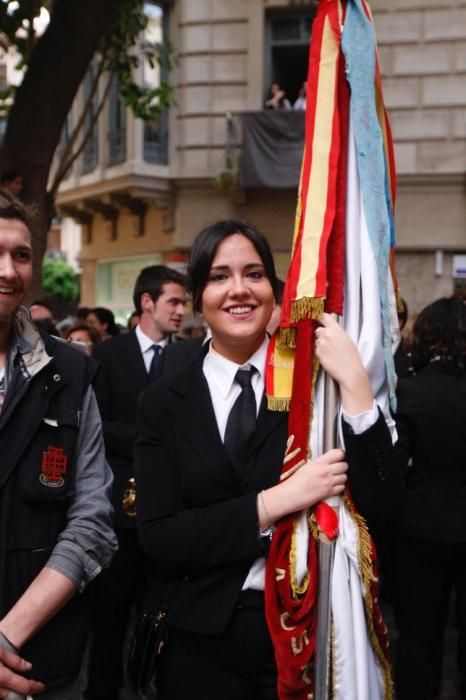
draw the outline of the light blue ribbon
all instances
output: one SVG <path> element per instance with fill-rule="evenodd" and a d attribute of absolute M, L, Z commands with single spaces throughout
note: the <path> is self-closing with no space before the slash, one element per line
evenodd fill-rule
<path fill-rule="evenodd" d="M 388 182 L 388 174 L 385 160 L 383 136 L 377 116 L 375 88 L 376 41 L 372 23 L 368 19 L 363 8 L 361 0 L 348 0 L 346 15 L 342 36 L 342 50 L 346 60 L 346 74 L 351 90 L 350 109 L 356 142 L 357 162 L 360 183 L 370 240 L 377 268 L 381 305 L 383 334 L 382 334 L 384 355 L 392 409 L 396 408 L 396 375 L 393 361 L 387 290 L 387 276 L 389 272 L 390 243 L 394 238 L 394 228 Z"/>

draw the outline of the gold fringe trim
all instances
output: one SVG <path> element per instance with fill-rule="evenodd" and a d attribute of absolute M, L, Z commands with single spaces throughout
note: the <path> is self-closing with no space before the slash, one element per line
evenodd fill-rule
<path fill-rule="evenodd" d="M 317 378 L 319 371 L 320 367 L 320 363 L 318 358 L 316 354 L 314 354 L 312 360 L 312 375 L 311 390 L 311 394 L 310 401 L 311 399 L 310 417 L 308 431 L 308 435 L 311 436 L 312 425 L 314 410 L 314 401 Z M 307 458 L 310 459 L 312 458 L 312 452 L 310 446 L 310 440 L 308 440 Z"/>
<path fill-rule="evenodd" d="M 319 540 L 319 529 L 313 513 L 311 513 L 308 518 L 308 526 L 311 534 L 314 540 L 318 542 Z"/>
<path fill-rule="evenodd" d="M 289 411 L 290 403 L 291 398 L 280 398 L 271 396 L 267 396 L 267 403 L 268 409 L 272 411 L 283 412 Z"/>
<path fill-rule="evenodd" d="M 292 302 L 291 315 L 291 320 L 295 323 L 303 319 L 318 319 L 323 314 L 324 310 L 325 298 L 315 297 L 314 298 L 308 297 L 303 297 Z"/>
<path fill-rule="evenodd" d="M 330 671 L 329 675 L 331 679 L 330 697 L 329 700 L 335 700 L 336 696 L 336 692 L 338 681 L 337 682 L 336 663 L 336 645 L 334 625 L 332 622 L 331 626 L 330 647 L 331 648 L 330 659 Z"/>
<path fill-rule="evenodd" d="M 373 603 L 370 589 L 370 585 L 375 579 L 372 567 L 371 555 L 372 545 L 371 538 L 364 518 L 356 512 L 345 494 L 343 501 L 358 531 L 358 559 L 364 587 L 364 602 L 368 634 L 372 647 L 381 667 L 384 680 L 384 700 L 393 700 L 394 696 L 394 687 L 390 664 L 385 657 L 375 630 L 373 620 Z"/>
<path fill-rule="evenodd" d="M 296 328 L 280 328 L 279 332 L 278 343 L 278 347 L 281 348 L 294 349 L 296 346 Z"/>
<path fill-rule="evenodd" d="M 290 579 L 293 596 L 295 599 L 306 592 L 309 584 L 309 575 L 307 572 L 300 586 L 297 581 L 295 576 L 296 568 L 296 544 L 297 528 L 298 518 L 296 517 L 294 521 L 293 532 L 290 547 L 290 572 L 291 574 Z"/>
<path fill-rule="evenodd" d="M 404 311 L 404 307 L 401 295 L 398 289 L 395 293 L 396 301 L 396 308 L 398 313 L 400 313 Z"/>

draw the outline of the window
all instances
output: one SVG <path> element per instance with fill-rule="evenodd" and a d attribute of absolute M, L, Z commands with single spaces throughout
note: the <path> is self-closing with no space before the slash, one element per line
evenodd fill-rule
<path fill-rule="evenodd" d="M 145 12 L 148 18 L 148 24 L 144 38 L 145 43 L 154 47 L 158 47 L 161 52 L 161 63 L 156 63 L 152 67 L 146 59 L 143 66 L 143 79 L 145 87 L 157 87 L 163 81 L 168 81 L 168 63 L 163 57 L 165 43 L 168 32 L 168 16 L 161 4 L 154 2 L 145 2 Z M 168 163 L 168 111 L 164 109 L 156 122 L 147 122 L 144 126 L 144 160 L 149 163 L 164 164 Z"/>
<path fill-rule="evenodd" d="M 113 76 L 108 99 L 108 164 L 112 166 L 124 162 L 126 158 L 126 108 L 119 94 L 119 87 L 117 77 Z"/>
<path fill-rule="evenodd" d="M 297 98 L 302 84 L 307 77 L 309 44 L 314 13 L 312 7 L 300 12 L 294 11 L 290 12 L 286 11 L 272 12 L 267 15 L 267 49 L 266 82 L 264 93 L 264 100 L 272 82 L 278 82 L 285 91 L 288 99 L 293 104 Z"/>
<path fill-rule="evenodd" d="M 90 106 L 86 113 L 83 128 L 83 134 L 87 134 L 90 129 L 90 132 L 82 152 L 82 174 L 93 172 L 97 165 L 98 155 L 98 133 L 97 124 L 94 120 L 98 104 L 98 89 L 96 89 L 92 98 Z M 91 64 L 83 80 L 83 104 L 86 104 L 93 90 L 95 81 L 95 67 Z"/>

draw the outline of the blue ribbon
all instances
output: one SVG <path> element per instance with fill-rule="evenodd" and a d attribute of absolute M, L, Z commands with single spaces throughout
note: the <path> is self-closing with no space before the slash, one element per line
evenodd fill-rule
<path fill-rule="evenodd" d="M 377 268 L 381 304 L 383 348 L 392 409 L 396 408 L 396 376 L 393 359 L 389 315 L 387 287 L 387 276 L 389 272 L 390 243 L 394 238 L 394 227 L 388 183 L 388 174 L 385 159 L 383 136 L 377 116 L 375 89 L 376 41 L 373 26 L 364 11 L 361 0 L 348 0 L 345 23 L 342 34 L 342 50 L 346 60 L 346 75 L 351 89 L 350 108 L 356 143 L 357 163 L 360 183 L 370 240 Z"/>

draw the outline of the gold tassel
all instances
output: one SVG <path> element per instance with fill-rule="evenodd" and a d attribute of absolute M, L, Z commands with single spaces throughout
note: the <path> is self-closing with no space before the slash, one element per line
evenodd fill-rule
<path fill-rule="evenodd" d="M 278 342 L 278 348 L 294 349 L 296 346 L 296 328 L 280 328 Z"/>
<path fill-rule="evenodd" d="M 308 431 L 308 435 L 311 435 L 313 415 L 314 413 L 314 401 L 317 378 L 319 372 L 320 366 L 320 361 L 314 353 L 312 360 L 312 372 L 311 395 L 311 404 L 309 424 Z M 312 453 L 309 439 L 308 443 L 307 456 L 308 460 L 312 458 Z"/>
<path fill-rule="evenodd" d="M 398 313 L 402 313 L 405 309 L 401 295 L 398 289 L 395 294 L 396 300 L 396 308 Z"/>
<path fill-rule="evenodd" d="M 292 302 L 291 316 L 291 320 L 295 323 L 303 319 L 318 319 L 324 311 L 325 298 L 316 297 L 313 298 L 309 297 L 303 297 Z"/>
<path fill-rule="evenodd" d="M 274 411 L 281 412 L 285 412 L 289 411 L 290 403 L 290 398 L 282 398 L 271 396 L 267 396 L 267 405 L 269 410 Z"/>
<path fill-rule="evenodd" d="M 375 654 L 381 667 L 384 679 L 384 700 L 393 700 L 394 694 L 394 687 L 390 664 L 383 653 L 381 646 L 374 627 L 373 618 L 373 603 L 370 589 L 370 585 L 375 579 L 372 567 L 371 553 L 372 547 L 371 538 L 364 518 L 354 510 L 354 508 L 346 496 L 344 496 L 343 500 L 350 515 L 357 528 L 358 534 L 358 553 L 359 567 L 361 572 L 364 590 L 364 602 L 369 639 Z"/>

